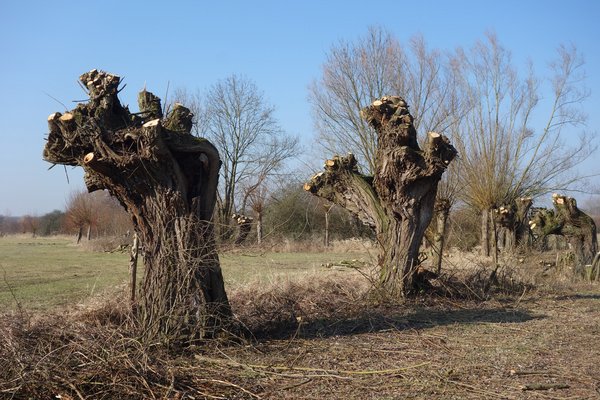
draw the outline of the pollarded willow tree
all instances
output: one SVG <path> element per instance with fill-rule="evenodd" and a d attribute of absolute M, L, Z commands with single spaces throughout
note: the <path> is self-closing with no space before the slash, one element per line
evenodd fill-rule
<path fill-rule="evenodd" d="M 588 158 L 598 146 L 585 134 L 576 140 L 573 130 L 584 124 L 586 117 L 582 112 L 581 105 L 589 94 L 584 85 L 583 60 L 575 47 L 559 47 L 556 60 L 550 65 L 550 92 L 544 105 L 541 100 L 540 80 L 535 75 L 531 66 L 527 76 L 521 76 L 513 62 L 510 51 L 503 47 L 495 35 L 488 34 L 486 40 L 478 42 L 470 51 L 459 50 L 453 64 L 460 94 L 469 104 L 466 114 L 461 118 L 459 127 L 460 133 L 452 139 L 461 155 L 462 200 L 481 212 L 481 231 L 482 253 L 487 256 L 496 253 L 496 242 L 493 238 L 496 209 L 517 207 L 520 198 L 536 197 L 554 190 L 572 189 L 584 180 L 586 174 L 576 172 L 575 168 Z M 523 223 L 517 223 L 510 226 L 512 236 L 519 240 L 518 233 L 513 228 L 522 229 Z M 545 106 L 544 125 L 536 126 L 537 118 Z"/>
<path fill-rule="evenodd" d="M 359 174 L 355 155 L 337 156 L 325 162 L 325 170 L 315 175 L 304 186 L 305 190 L 345 208 L 356 215 L 363 222 L 375 230 L 379 247 L 378 263 L 381 271 L 380 280 L 381 286 L 392 296 L 405 296 L 413 294 L 418 288 L 419 248 L 426 229 L 432 219 L 438 183 L 443 173 L 456 155 L 456 151 L 445 136 L 430 131 L 425 146 L 422 150 L 417 141 L 417 134 L 406 102 L 398 96 L 383 97 L 360 111 L 360 115 L 377 133 L 377 142 L 374 177 Z"/>
<path fill-rule="evenodd" d="M 54 113 L 48 119 L 49 133 L 43 155 L 45 160 L 52 163 L 82 167 L 85 171 L 84 180 L 88 191 L 107 190 L 120 201 L 129 215 L 144 246 L 145 273 L 139 307 L 139 319 L 144 338 L 183 342 L 210 336 L 220 329 L 231 313 L 223 282 L 218 256 L 215 250 L 213 228 L 211 220 L 216 199 L 220 160 L 216 148 L 206 140 L 190 135 L 192 113 L 185 107 L 177 103 L 168 115 L 163 115 L 159 98 L 144 90 L 138 96 L 140 112 L 134 114 L 121 105 L 117 96 L 120 77 L 101 71 L 93 70 L 80 76 L 80 80 L 89 92 L 89 101 L 64 114 Z"/>
<path fill-rule="evenodd" d="M 455 72 L 449 63 L 449 57 L 442 51 L 430 48 L 422 36 L 413 36 L 407 44 L 402 43 L 388 31 L 379 27 L 370 27 L 366 35 L 353 42 L 341 42 L 331 47 L 322 69 L 322 77 L 311 85 L 309 95 L 315 127 L 319 137 L 318 144 L 329 154 L 352 152 L 361 160 L 361 170 L 371 175 L 376 170 L 377 141 L 378 133 L 359 114 L 361 107 L 389 93 L 402 93 L 410 105 L 416 130 L 439 132 L 449 136 L 454 134 L 468 103 L 458 95 Z M 435 224 L 429 237 L 432 245 L 435 269 L 439 269 L 441 265 L 447 219 L 452 205 L 456 202 L 457 190 L 456 167 L 457 163 L 453 163 L 448 172 L 443 176 L 434 218 Z"/>
<path fill-rule="evenodd" d="M 533 232 L 538 236 L 538 240 L 543 239 L 549 235 L 559 235 L 566 238 L 570 246 L 570 250 L 574 256 L 574 264 L 573 272 L 577 275 L 585 275 L 585 271 L 586 265 L 592 264 L 595 259 L 598 252 L 597 233 L 596 225 L 593 219 L 578 208 L 576 200 L 573 198 L 557 194 L 553 194 L 552 198 L 554 209 L 541 209 L 535 214 L 529 224 Z"/>

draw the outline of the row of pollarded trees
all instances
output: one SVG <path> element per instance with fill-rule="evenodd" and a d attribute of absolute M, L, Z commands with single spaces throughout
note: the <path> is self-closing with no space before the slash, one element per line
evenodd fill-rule
<path fill-rule="evenodd" d="M 354 211 L 365 223 L 375 228 L 380 244 L 381 283 L 394 294 L 404 296 L 415 292 L 419 285 L 418 252 L 422 237 L 433 216 L 439 181 L 457 153 L 449 138 L 456 144 L 462 156 L 479 160 L 482 174 L 490 174 L 486 184 L 502 174 L 493 189 L 500 188 L 504 197 L 494 199 L 494 208 L 529 186 L 543 188 L 551 181 L 558 181 L 560 174 L 537 178 L 537 160 L 542 155 L 552 154 L 562 130 L 571 121 L 564 118 L 566 106 L 577 101 L 573 90 L 559 91 L 562 81 L 569 88 L 575 68 L 558 69 L 568 77 L 555 79 L 557 96 L 547 128 L 536 134 L 529 129 L 529 112 L 518 112 L 514 107 L 524 103 L 532 113 L 536 103 L 533 96 L 517 96 L 522 102 L 503 101 L 506 84 L 486 77 L 488 72 L 517 76 L 508 66 L 492 63 L 503 59 L 491 36 L 489 46 L 482 46 L 464 59 L 459 55 L 444 64 L 442 55 L 427 50 L 421 40 L 414 41 L 416 66 L 404 56 L 393 57 L 401 47 L 388 35 L 374 29 L 367 40 L 385 44 L 388 48 L 366 47 L 355 55 L 350 44 L 339 55 L 347 63 L 338 75 L 335 64 L 326 67 L 323 86 L 315 85 L 313 101 L 317 118 L 322 111 L 324 133 L 363 135 L 360 141 L 369 170 L 361 174 L 354 154 L 328 159 L 325 171 L 314 176 L 305 189 Z M 55 113 L 48 118 L 49 134 L 43 157 L 50 162 L 84 167 L 88 191 L 107 190 L 124 206 L 144 244 L 145 277 L 137 315 L 145 338 L 187 341 L 210 336 L 231 316 L 214 242 L 212 218 L 217 196 L 218 178 L 222 160 L 227 165 L 230 150 L 238 155 L 255 141 L 241 147 L 226 141 L 222 156 L 210 141 L 192 135 L 193 115 L 187 107 L 177 103 L 164 114 L 157 97 L 145 90 L 139 95 L 139 112 L 134 114 L 120 104 L 117 95 L 121 81 L 119 77 L 102 71 L 93 70 L 79 77 L 91 99 L 65 114 Z M 216 144 L 229 116 L 218 117 L 241 97 L 220 97 L 206 116 L 217 116 L 213 125 L 207 125 Z M 369 93 L 360 92 L 360 82 L 370 85 L 380 77 L 391 80 L 395 85 L 374 85 Z M 260 160 L 251 153 L 227 166 L 228 174 L 241 170 L 240 161 Z M 525 85 L 517 85 L 514 90 L 533 90 L 522 92 L 535 94 L 535 86 L 530 78 Z M 463 180 L 465 173 L 458 173 L 459 194 L 468 190 Z M 420 129 L 445 133 L 430 132 L 421 144 L 416 133 Z M 359 93 L 369 100 L 360 99 L 353 105 L 344 101 Z M 340 118 L 335 112 L 347 113 L 352 119 L 338 126 Z M 456 140 L 463 129 L 476 141 Z M 563 65 L 576 58 L 563 51 Z M 343 92 L 343 84 L 354 83 L 354 91 Z M 571 158 L 563 158 L 559 165 L 565 170 Z M 417 119 L 413 119 L 406 103 L 411 103 Z M 264 174 L 259 170 L 248 175 L 259 178 Z M 492 141 L 500 146 L 485 144 L 492 132 Z M 350 131 L 352 126 L 365 128 L 362 132 Z M 220 201 L 225 205 L 228 195 L 226 190 Z M 384 96 L 400 92 L 406 97 Z M 485 157 L 490 157 L 495 162 L 484 164 Z M 351 80 L 358 69 L 360 80 Z M 521 123 L 510 123 L 513 114 Z M 231 212 L 222 216 L 229 222 Z M 341 100 L 343 106 L 331 108 Z M 479 88 L 487 89 L 477 97 Z M 229 132 L 243 132 L 228 127 Z M 229 182 L 241 183 L 235 177 Z"/>
<path fill-rule="evenodd" d="M 379 28 L 371 28 L 366 36 L 355 42 L 342 42 L 332 48 L 323 67 L 323 76 L 311 86 L 310 96 L 316 125 L 325 151 L 335 154 L 355 153 L 361 161 L 361 171 L 368 175 L 378 174 L 378 131 L 359 115 L 362 106 L 391 93 L 402 93 L 414 117 L 414 125 L 418 130 L 439 132 L 449 137 L 459 155 L 459 161 L 452 164 L 440 184 L 435 209 L 437 226 L 433 241 L 436 247 L 443 245 L 445 219 L 452 205 L 460 201 L 481 214 L 481 247 L 484 255 L 496 254 L 495 224 L 503 221 L 495 214 L 501 210 L 510 210 L 511 215 L 522 213 L 519 199 L 539 196 L 557 189 L 572 189 L 586 177 L 573 169 L 590 156 L 597 146 L 585 135 L 575 138 L 571 131 L 585 123 L 585 116 L 581 111 L 581 104 L 588 94 L 583 84 L 583 62 L 575 48 L 561 46 L 545 80 L 538 79 L 531 64 L 522 74 L 512 60 L 510 53 L 492 33 L 469 50 L 459 49 L 452 53 L 429 49 L 422 37 L 414 37 L 406 48 L 389 33 Z M 517 242 L 524 225 L 505 222 L 510 241 Z M 541 99 L 542 86 L 551 96 Z"/>
<path fill-rule="evenodd" d="M 122 204 L 143 244 L 145 276 L 135 313 L 144 339 L 183 343 L 211 336 L 225 327 L 232 317 L 215 246 L 213 218 L 221 160 L 215 146 L 207 140 L 192 135 L 192 112 L 178 103 L 165 115 L 156 96 L 144 90 L 138 95 L 139 113 L 131 113 L 118 99 L 120 77 L 103 71 L 93 70 L 80 76 L 80 82 L 88 89 L 89 101 L 63 114 L 55 113 L 48 117 L 49 132 L 43 155 L 48 162 L 83 167 L 84 181 L 89 192 L 107 191 Z M 392 96 L 362 110 L 362 117 L 379 133 L 378 172 L 372 180 L 358 173 L 354 156 L 338 157 L 327 163 L 328 171 L 313 180 L 314 190 L 334 196 L 340 185 L 346 188 L 344 205 L 359 201 L 363 207 L 354 208 L 364 222 L 376 228 L 381 244 L 380 261 L 382 266 L 394 265 L 400 268 L 382 268 L 386 277 L 385 285 L 400 296 L 412 293 L 415 284 L 418 249 L 424 232 L 430 221 L 439 178 L 457 153 L 446 137 L 432 132 L 422 152 L 418 144 L 412 118 L 402 98 Z M 413 172 L 398 179 L 405 169 Z M 328 185 L 335 186 L 336 190 L 328 190 Z"/>

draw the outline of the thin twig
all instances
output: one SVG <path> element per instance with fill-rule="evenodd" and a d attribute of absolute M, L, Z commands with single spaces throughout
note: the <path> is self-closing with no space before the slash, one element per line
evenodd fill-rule
<path fill-rule="evenodd" d="M 48 93 L 43 91 L 43 93 L 47 95 L 49 97 L 54 100 L 58 103 L 64 107 L 65 111 L 68 111 L 68 107 L 63 103 L 59 100 Z"/>
<path fill-rule="evenodd" d="M 202 379 L 197 379 L 198 381 L 203 382 L 209 382 L 216 383 L 236 388 L 253 397 L 259 399 L 263 399 L 260 396 L 246 389 L 241 386 L 231 382 L 217 379 L 210 379 L 200 378 Z"/>
<path fill-rule="evenodd" d="M 247 366 L 251 368 L 264 369 L 285 370 L 292 371 L 320 372 L 330 374 L 357 375 L 386 375 L 395 374 L 404 371 L 417 368 L 431 364 L 431 362 L 425 362 L 407 367 L 381 370 L 332 370 L 316 368 L 304 367 L 271 366 L 251 364 Z"/>

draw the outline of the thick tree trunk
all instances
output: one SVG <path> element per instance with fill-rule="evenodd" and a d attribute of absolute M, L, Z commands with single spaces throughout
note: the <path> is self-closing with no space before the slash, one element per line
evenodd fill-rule
<path fill-rule="evenodd" d="M 418 289 L 416 275 L 419 262 L 419 249 L 424 233 L 432 218 L 438 183 L 447 166 L 456 155 L 456 151 L 445 136 L 430 132 L 426 149 L 421 150 L 418 145 L 412 117 L 404 100 L 396 95 L 375 100 L 372 105 L 361 110 L 361 116 L 377 131 L 378 141 L 375 176 L 370 177 L 359 174 L 355 158 L 352 154 L 342 157 L 337 156 L 325 162 L 325 171 L 316 175 L 304 185 L 304 189 L 347 209 L 375 230 L 379 246 L 378 260 L 381 273 L 381 285 L 391 296 L 405 296 L 415 293 Z"/>
<path fill-rule="evenodd" d="M 146 339 L 185 342 L 210 336 L 223 327 L 224 320 L 231 316 L 218 258 L 215 248 L 212 219 L 220 164 L 218 153 L 213 145 L 190 134 L 192 115 L 186 107 L 176 104 L 171 113 L 163 119 L 158 97 L 144 90 L 139 97 L 140 113 L 132 114 L 120 104 L 117 95 L 120 78 L 101 71 L 93 70 L 82 75 L 79 80 L 89 89 L 90 101 L 61 116 L 58 112 L 48 118 L 50 131 L 43 158 L 52 163 L 82 166 L 85 172 L 84 179 L 89 191 L 105 189 L 118 199 L 127 211 L 144 246 L 143 250 L 145 273 L 139 307 L 142 336 Z"/>
<path fill-rule="evenodd" d="M 90 225 L 88 225 L 87 233 L 86 237 L 89 242 L 91 240 L 91 236 L 92 226 Z"/>
<path fill-rule="evenodd" d="M 449 200 L 444 198 L 437 198 L 434 206 L 435 220 L 435 227 L 432 244 L 433 265 L 438 275 L 441 271 L 442 262 L 445 242 L 446 234 L 447 222 L 450 210 L 451 204 Z"/>
<path fill-rule="evenodd" d="M 568 242 L 575 257 L 575 265 L 574 272 L 578 275 L 584 275 L 585 266 L 592 263 L 598 251 L 596 226 L 593 219 L 588 215 L 578 209 L 576 201 L 574 198 L 553 194 L 553 200 L 554 210 L 541 209 L 537 212 L 530 223 L 530 227 L 538 237 L 538 239 L 543 239 L 549 235 L 557 235 L 564 236 Z"/>
<path fill-rule="evenodd" d="M 530 243 L 530 231 L 528 223 L 528 217 L 529 211 L 533 203 L 532 199 L 528 197 L 516 199 L 513 203 L 503 205 L 494 211 L 494 219 L 499 229 L 505 236 L 505 242 L 504 249 L 513 251 L 520 247 L 525 248 L 529 247 Z"/>
<path fill-rule="evenodd" d="M 531 234 L 528 223 L 530 210 L 533 204 L 533 199 L 529 197 L 526 197 L 517 199 L 516 204 L 515 220 L 514 227 L 515 247 L 529 248 L 531 245 Z"/>

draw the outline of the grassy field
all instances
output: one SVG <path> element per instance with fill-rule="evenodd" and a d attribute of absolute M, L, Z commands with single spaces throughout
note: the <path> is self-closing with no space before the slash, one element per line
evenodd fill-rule
<path fill-rule="evenodd" d="M 76 246 L 72 238 L 33 238 L 22 236 L 5 236 L 0 239 L 0 271 L 2 278 L 0 285 L 0 305 L 3 309 L 16 307 L 16 300 L 27 309 L 44 309 L 56 306 L 71 304 L 110 288 L 118 287 L 126 282 L 128 272 L 128 255 L 120 253 L 104 253 L 84 251 L 81 247 Z"/>
<path fill-rule="evenodd" d="M 600 399 L 600 284 L 579 282 L 557 285 L 515 286 L 518 275 L 505 275 L 519 291 L 490 292 L 488 296 L 440 297 L 429 295 L 401 302 L 376 301 L 361 275 L 349 269 L 325 268 L 322 264 L 369 257 L 365 252 L 316 253 L 225 253 L 221 257 L 231 302 L 238 322 L 247 329 L 247 334 L 174 351 L 152 344 L 139 343 L 133 325 L 128 323 L 128 308 L 116 298 L 98 297 L 103 302 L 65 312 L 63 307 L 91 299 L 103 291 L 122 291 L 127 278 L 127 254 L 93 253 L 72 244 L 72 239 L 0 237 L 0 258 L 5 277 L 0 293 L 0 303 L 5 310 L 15 307 L 15 297 L 29 310 L 39 310 L 33 319 L 30 313 L 0 313 L 0 398 L 20 399 L 41 398 L 84 399 L 145 398 L 168 399 L 343 399 L 359 400 L 424 399 L 528 399 L 553 400 Z M 537 255 L 517 264 L 514 268 L 527 277 L 539 263 Z M 454 257 L 452 267 L 463 267 L 469 257 Z M 463 293 L 475 293 L 472 287 Z"/>
<path fill-rule="evenodd" d="M 95 295 L 113 291 L 125 290 L 128 278 L 128 254 L 119 252 L 110 253 L 89 251 L 85 246 L 76 246 L 73 238 L 63 237 L 48 237 L 6 236 L 0 238 L 0 308 L 5 309 L 14 309 L 18 301 L 25 309 L 36 310 L 43 310 L 59 306 L 72 305 L 86 300 Z M 300 253 L 246 252 L 224 253 L 220 257 L 227 288 L 231 289 L 251 283 L 261 284 L 298 278 L 315 273 L 328 274 L 331 270 L 322 266 L 328 263 L 338 263 L 343 260 L 360 259 L 369 259 L 366 253 Z"/>

